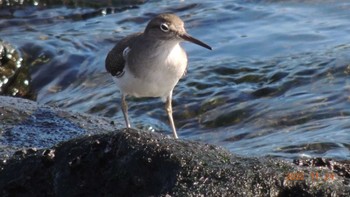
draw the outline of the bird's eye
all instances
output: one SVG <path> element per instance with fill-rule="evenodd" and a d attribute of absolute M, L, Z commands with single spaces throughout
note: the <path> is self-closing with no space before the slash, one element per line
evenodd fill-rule
<path fill-rule="evenodd" d="M 166 23 L 162 23 L 160 26 L 160 29 L 164 32 L 169 32 L 169 28 L 167 24 Z"/>

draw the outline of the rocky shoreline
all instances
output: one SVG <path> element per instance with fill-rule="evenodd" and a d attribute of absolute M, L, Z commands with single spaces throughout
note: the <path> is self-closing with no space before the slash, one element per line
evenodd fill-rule
<path fill-rule="evenodd" d="M 176 140 L 162 134 L 147 132 L 131 129 L 122 129 L 118 126 L 111 123 L 109 119 L 74 113 L 46 106 L 38 105 L 34 102 L 18 98 L 8 97 L 0 97 L 1 145 L 3 147 L 0 168 L 0 196 L 7 196 L 164 196 L 168 195 L 173 196 L 348 196 L 350 192 L 349 161 L 333 161 L 320 158 L 312 160 L 297 160 L 293 163 L 270 157 L 249 158 L 235 155 L 220 147 L 181 139 Z"/>

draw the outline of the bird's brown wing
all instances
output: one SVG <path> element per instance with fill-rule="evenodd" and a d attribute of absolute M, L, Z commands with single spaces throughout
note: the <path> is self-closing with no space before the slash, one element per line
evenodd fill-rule
<path fill-rule="evenodd" d="M 105 61 L 105 67 L 106 69 L 112 76 L 121 77 L 124 73 L 125 64 L 126 62 L 123 56 L 123 52 L 130 44 L 130 42 L 141 34 L 142 33 L 136 33 L 128 36 L 119 41 L 119 43 L 114 46 L 114 47 L 108 54 Z"/>

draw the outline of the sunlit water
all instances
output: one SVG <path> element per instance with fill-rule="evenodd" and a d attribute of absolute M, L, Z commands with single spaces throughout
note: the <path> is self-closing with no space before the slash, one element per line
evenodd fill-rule
<path fill-rule="evenodd" d="M 70 110 L 108 117 L 123 125 L 123 117 L 119 106 L 120 95 L 110 75 L 105 71 L 104 62 L 107 53 L 121 37 L 137 31 L 142 31 L 149 20 L 159 12 L 175 12 L 185 21 L 188 32 L 212 46 L 214 50 L 210 51 L 193 44 L 184 43 L 189 59 L 189 66 L 187 74 L 174 89 L 174 118 L 181 138 L 221 145 L 238 154 L 253 156 L 271 155 L 286 158 L 293 158 L 303 156 L 318 156 L 350 160 L 350 1 L 235 1 L 153 1 L 134 7 L 127 7 L 111 9 L 95 8 L 69 8 L 62 6 L 42 9 L 34 6 L 9 12 L 2 10 L 0 24 L 0 38 L 14 45 L 21 51 L 26 63 L 31 67 L 32 84 L 36 91 L 38 103 L 51 105 Z M 129 98 L 129 111 L 132 124 L 136 127 L 156 132 L 171 134 L 163 104 L 160 99 L 137 99 Z"/>

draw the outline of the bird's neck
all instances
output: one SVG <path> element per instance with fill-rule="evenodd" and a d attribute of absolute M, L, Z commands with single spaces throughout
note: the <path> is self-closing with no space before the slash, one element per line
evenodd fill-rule
<path fill-rule="evenodd" d="M 145 35 L 142 35 L 141 40 L 142 45 L 134 46 L 132 50 L 134 50 L 135 54 L 136 52 L 141 58 L 138 59 L 142 59 L 146 58 L 150 60 L 155 59 L 155 61 L 160 61 L 163 59 L 167 58 L 168 55 L 172 53 L 172 51 L 178 47 L 180 47 L 179 42 L 180 44 L 180 41 L 176 39 L 156 39 L 153 37 L 146 35 L 148 34 L 143 34 Z"/>

